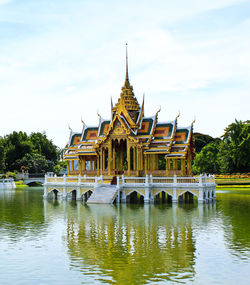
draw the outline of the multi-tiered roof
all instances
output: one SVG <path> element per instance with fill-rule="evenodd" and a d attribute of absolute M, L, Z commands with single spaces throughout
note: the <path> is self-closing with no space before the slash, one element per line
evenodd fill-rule
<path fill-rule="evenodd" d="M 69 141 L 64 156 L 65 159 L 76 159 L 81 155 L 97 155 L 100 145 L 106 141 L 115 127 L 117 136 L 125 134 L 140 145 L 144 154 L 162 154 L 167 157 L 180 158 L 186 157 L 188 152 L 194 157 L 194 148 L 192 139 L 193 123 L 188 127 L 180 128 L 177 125 L 179 114 L 174 120 L 167 122 L 158 122 L 158 116 L 160 109 L 153 117 L 144 117 L 144 95 L 142 105 L 140 106 L 134 94 L 133 89 L 130 83 L 128 73 L 128 67 L 127 52 L 126 55 L 126 73 L 124 86 L 121 89 L 120 97 L 115 106 L 111 103 L 111 120 L 105 120 L 99 114 L 99 122 L 97 126 L 92 127 L 88 126 L 83 123 L 83 128 L 81 133 L 76 133 L 71 130 Z"/>

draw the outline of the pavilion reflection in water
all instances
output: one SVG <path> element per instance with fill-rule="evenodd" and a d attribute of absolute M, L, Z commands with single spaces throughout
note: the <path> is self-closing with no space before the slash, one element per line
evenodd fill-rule
<path fill-rule="evenodd" d="M 80 203 L 60 201 L 63 208 L 76 207 L 73 215 L 71 211 L 67 218 L 67 232 L 65 238 L 68 248 L 68 253 L 71 259 L 71 266 L 82 271 L 85 275 L 91 265 L 91 270 L 100 276 L 99 280 L 111 280 L 120 284 L 142 284 L 149 281 L 151 282 L 169 280 L 175 281 L 183 278 L 190 280 L 194 278 L 195 253 L 196 249 L 193 231 L 193 219 L 200 220 L 205 212 L 206 206 L 210 206 L 209 211 L 216 211 L 215 204 L 200 205 L 196 206 L 183 204 L 183 207 L 179 205 L 160 206 L 150 205 L 119 205 L 118 207 L 111 205 L 84 205 Z"/>

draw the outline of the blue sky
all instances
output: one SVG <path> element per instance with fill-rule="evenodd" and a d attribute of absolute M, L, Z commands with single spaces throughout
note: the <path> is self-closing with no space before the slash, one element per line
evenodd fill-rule
<path fill-rule="evenodd" d="M 161 105 L 159 121 L 172 121 L 180 109 L 179 126 L 188 126 L 196 116 L 195 131 L 217 136 L 222 135 L 224 128 L 236 118 L 243 120 L 249 119 L 250 99 L 250 0 L 212 0 L 208 1 L 192 0 L 188 1 L 180 0 L 175 1 L 165 0 L 112 1 L 98 0 L 85 1 L 75 0 L 70 1 L 58 0 L 0 0 L 0 91 L 1 105 L 0 118 L 1 122 L 0 135 L 3 136 L 15 130 L 22 130 L 27 132 L 44 131 L 58 145 L 62 147 L 66 144 L 69 134 L 68 123 L 74 131 L 81 131 L 81 116 L 87 125 L 98 125 L 97 109 L 104 118 L 110 117 L 110 96 L 116 103 L 125 77 L 125 42 L 129 43 L 129 70 L 130 80 L 140 103 L 145 92 L 145 116 L 153 116 Z"/>

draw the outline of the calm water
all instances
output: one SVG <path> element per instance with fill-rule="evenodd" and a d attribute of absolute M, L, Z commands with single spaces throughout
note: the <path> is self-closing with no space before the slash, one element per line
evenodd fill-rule
<path fill-rule="evenodd" d="M 59 201 L 44 201 L 42 197 L 42 188 L 26 188 L 15 190 L 0 190 L 0 284 L 98 284 L 102 283 L 115 284 L 171 284 L 175 283 L 186 284 L 247 284 L 250 277 L 250 191 L 217 192 L 217 202 L 213 204 L 199 205 L 126 205 L 117 206 L 105 205 L 94 205 L 88 206 L 81 202 Z"/>

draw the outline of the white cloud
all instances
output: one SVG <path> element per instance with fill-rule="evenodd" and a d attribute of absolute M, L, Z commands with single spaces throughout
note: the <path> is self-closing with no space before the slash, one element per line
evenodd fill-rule
<path fill-rule="evenodd" d="M 206 33 L 201 36 L 194 28 L 189 36 L 175 33 L 175 23 L 185 26 L 185 19 L 208 11 L 245 1 L 157 1 L 135 2 L 127 1 L 122 4 L 110 1 L 104 5 L 96 1 L 85 3 L 76 1 L 76 6 L 70 5 L 70 14 L 64 7 L 65 2 L 60 6 L 61 11 L 53 16 L 54 10 L 42 13 L 35 9 L 33 15 L 27 15 L 27 22 L 37 32 L 4 42 L 0 47 L 0 93 L 2 104 L 8 107 L 1 110 L 0 119 L 4 123 L 1 129 L 1 135 L 17 130 L 32 131 L 45 131 L 62 147 L 68 138 L 68 122 L 76 130 L 81 130 L 81 115 L 87 124 L 92 125 L 98 122 L 96 113 L 97 109 L 105 117 L 110 117 L 110 96 L 116 101 L 123 83 L 125 70 L 124 43 L 129 41 L 129 64 L 130 76 L 137 98 L 141 101 L 143 92 L 146 92 L 146 115 L 152 115 L 162 105 L 160 121 L 172 120 L 181 109 L 180 125 L 188 125 L 196 114 L 196 130 L 218 136 L 222 133 L 227 124 L 232 122 L 234 118 L 245 119 L 247 115 L 250 87 L 248 82 L 250 77 L 249 33 L 250 29 L 249 20 L 240 22 L 230 29 L 210 32 L 210 36 L 206 38 Z M 25 15 L 19 17 L 25 24 Z M 237 104 L 234 102 L 237 93 Z M 171 22 L 171 29 L 167 24 Z M 36 16 L 39 20 L 35 21 Z"/>

